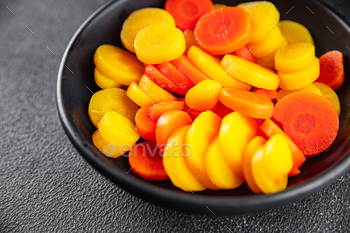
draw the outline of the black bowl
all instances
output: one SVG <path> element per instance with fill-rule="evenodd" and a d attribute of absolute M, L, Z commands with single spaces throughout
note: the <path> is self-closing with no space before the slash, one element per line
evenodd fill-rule
<path fill-rule="evenodd" d="M 246 185 L 234 190 L 224 191 L 205 191 L 192 194 L 184 192 L 174 187 L 170 181 L 162 182 L 153 182 L 145 180 L 135 175 L 130 169 L 127 158 L 110 159 L 101 154 L 92 143 L 91 137 L 95 129 L 88 116 L 87 109 L 92 93 L 99 90 L 93 79 L 94 64 L 93 59 L 94 52 L 99 45 L 106 44 L 112 44 L 122 47 L 119 35 L 123 22 L 130 13 L 137 9 L 147 7 L 164 7 L 164 0 L 149 0 L 145 1 L 133 0 L 112 1 L 98 9 L 91 17 L 86 20 L 73 37 L 66 50 L 59 70 L 57 88 L 57 105 L 61 122 L 70 140 L 85 159 L 100 172 L 124 189 L 137 196 L 159 205 L 187 212 L 207 214 L 223 214 L 227 215 L 260 211 L 275 208 L 306 196 L 324 187 L 350 168 L 350 119 L 350 82 L 349 78 L 350 30 L 347 24 L 328 7 L 317 2 L 304 0 L 296 1 L 272 0 L 281 13 L 281 20 L 288 19 L 302 23 L 309 29 L 315 41 L 317 57 L 329 50 L 338 50 L 344 52 L 346 72 L 346 80 L 343 86 L 338 91 L 342 109 L 340 120 L 340 130 L 338 136 L 330 149 L 326 152 L 308 160 L 301 168 L 302 173 L 296 177 L 290 178 L 288 187 L 285 191 L 271 195 L 257 195 L 250 192 Z M 237 0 L 223 0 L 219 3 L 230 5 L 235 5 L 243 1 Z"/>

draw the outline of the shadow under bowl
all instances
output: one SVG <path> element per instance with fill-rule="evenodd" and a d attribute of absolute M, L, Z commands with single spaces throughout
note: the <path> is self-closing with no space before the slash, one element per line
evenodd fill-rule
<path fill-rule="evenodd" d="M 262 211 L 272 209 L 307 196 L 325 186 L 347 171 L 350 167 L 350 90 L 350 72 L 349 68 L 350 44 L 350 31 L 347 20 L 338 16 L 328 7 L 316 1 L 306 0 L 294 1 L 272 0 L 281 14 L 281 20 L 294 20 L 306 26 L 310 31 L 315 41 L 316 53 L 318 57 L 325 52 L 332 50 L 338 50 L 344 52 L 346 78 L 344 85 L 337 91 L 341 104 L 342 110 L 339 134 L 330 149 L 324 153 L 307 160 L 301 168 L 301 174 L 289 179 L 288 187 L 285 191 L 271 195 L 253 194 L 245 184 L 235 190 L 219 191 L 207 191 L 192 193 L 183 192 L 172 185 L 170 181 L 158 182 L 147 181 L 135 175 L 130 169 L 127 158 L 109 159 L 99 152 L 93 144 L 91 137 L 96 129 L 90 121 L 87 111 L 89 101 L 93 92 L 100 90 L 93 78 L 94 70 L 93 55 L 97 47 L 103 44 L 112 44 L 123 48 L 119 35 L 123 22 L 132 11 L 147 7 L 156 7 L 163 8 L 165 2 L 161 0 L 140 1 L 136 0 L 122 0 L 107 3 L 90 16 L 77 31 L 71 40 L 64 54 L 59 71 L 57 85 L 57 107 L 62 125 L 70 140 L 84 158 L 96 169 L 125 190 L 141 198 L 165 207 L 192 213 L 228 215 Z M 223 0 L 219 2 L 228 5 L 235 5 L 243 1 Z"/>

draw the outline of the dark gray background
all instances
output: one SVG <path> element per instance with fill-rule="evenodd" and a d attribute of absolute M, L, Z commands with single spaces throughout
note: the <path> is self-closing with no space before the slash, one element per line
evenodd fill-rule
<path fill-rule="evenodd" d="M 77 152 L 69 141 L 61 127 L 56 111 L 55 100 L 56 77 L 62 55 L 71 37 L 85 19 L 107 0 L 0 0 L 0 154 L 0 232 L 29 232 L 48 231 L 69 232 L 73 231 L 86 232 L 169 232 L 207 231 L 218 232 L 251 232 L 255 231 L 266 232 L 350 232 L 350 172 L 341 177 L 324 189 L 307 198 L 280 208 L 266 212 L 240 216 L 224 217 L 193 215 L 174 211 L 151 204 L 133 196 L 121 189 L 94 170 Z M 328 2 L 335 7 L 341 3 L 348 6 L 336 8 L 345 16 L 350 11 L 350 2 L 346 0 Z"/>

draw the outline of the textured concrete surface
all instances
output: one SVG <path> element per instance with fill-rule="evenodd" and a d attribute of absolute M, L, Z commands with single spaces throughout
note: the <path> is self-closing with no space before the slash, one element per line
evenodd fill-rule
<path fill-rule="evenodd" d="M 62 129 L 56 112 L 55 99 L 56 78 L 60 61 L 66 46 L 76 30 L 87 17 L 107 0 L 0 0 L 0 117 L 0 232 L 170 232 L 350 232 L 350 171 L 324 189 L 305 199 L 271 211 L 241 216 L 224 217 L 193 215 L 177 212 L 148 203 L 129 194 L 115 185 L 97 172 L 80 156 L 71 144 Z M 336 8 L 345 15 L 350 11 L 350 3 L 346 0 L 327 2 L 336 7 L 341 3 L 347 3 L 346 7 Z"/>

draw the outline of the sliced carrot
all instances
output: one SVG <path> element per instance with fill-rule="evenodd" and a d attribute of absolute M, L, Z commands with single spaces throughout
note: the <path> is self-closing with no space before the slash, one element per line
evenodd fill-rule
<path fill-rule="evenodd" d="M 209 177 L 205 169 L 205 165 L 204 156 L 210 143 L 214 137 L 218 135 L 221 123 L 221 118 L 217 116 L 217 115 L 210 111 L 207 111 L 200 114 L 192 124 L 187 133 L 185 141 L 187 145 L 191 145 L 185 147 L 186 161 L 188 166 L 191 171 L 202 184 L 208 188 L 213 190 L 217 190 L 219 188 L 211 182 Z"/>
<path fill-rule="evenodd" d="M 255 63 L 246 60 L 237 56 L 228 54 L 223 57 L 220 63 L 226 72 L 226 73 L 238 79 L 243 82 L 247 83 L 253 86 L 270 90 L 274 90 L 278 88 L 279 82 L 279 77 L 271 70 Z"/>
<path fill-rule="evenodd" d="M 190 126 L 182 126 L 172 132 L 168 140 L 167 147 L 164 151 L 163 158 L 163 164 L 170 179 L 174 186 L 178 187 L 184 191 L 189 192 L 202 191 L 207 188 L 202 184 L 199 181 L 194 174 L 190 171 L 185 158 L 186 154 L 184 150 L 184 147 L 188 146 L 185 141 L 186 134 Z"/>
<path fill-rule="evenodd" d="M 192 46 L 189 50 L 187 55 L 189 60 L 199 69 L 205 74 L 212 79 L 217 81 L 225 87 L 230 87 L 238 89 L 246 90 L 250 90 L 251 86 L 233 77 L 226 72 L 220 64 L 220 59 L 204 51 L 198 47 Z"/>
<path fill-rule="evenodd" d="M 127 150 L 121 147 L 117 148 L 117 145 L 115 141 L 111 142 L 108 142 L 104 139 L 98 129 L 93 133 L 92 137 L 92 141 L 98 150 L 106 156 L 112 158 L 117 158 L 126 152 Z M 124 139 L 123 142 L 125 142 Z"/>
<path fill-rule="evenodd" d="M 155 103 L 156 102 L 143 91 L 140 88 L 137 83 L 133 82 L 132 82 L 128 88 L 126 92 L 126 95 L 135 103 L 139 106 L 142 107 L 149 104 Z"/>
<path fill-rule="evenodd" d="M 227 163 L 224 156 L 219 143 L 218 137 L 215 137 L 210 143 L 204 155 L 204 159 L 205 169 L 208 176 L 211 182 L 220 189 L 234 189 L 240 186 L 244 181 L 239 175 L 232 171 L 232 170 Z"/>
<path fill-rule="evenodd" d="M 271 99 L 269 100 L 274 100 L 278 98 L 278 92 L 275 90 L 268 90 L 261 88 L 259 88 L 255 90 L 252 92 L 259 94 L 267 96 L 269 98 Z"/>
<path fill-rule="evenodd" d="M 334 90 L 337 90 L 344 82 L 344 76 L 345 78 L 344 69 L 343 55 L 341 52 L 337 51 L 331 51 L 324 54 L 319 58 L 320 66 L 320 75 L 318 79 L 315 81 L 326 84 Z"/>
<path fill-rule="evenodd" d="M 94 73 L 94 80 L 97 85 L 102 89 L 114 88 L 118 88 L 122 86 L 123 85 L 119 83 L 111 79 L 110 79 L 99 71 L 97 68 L 95 68 Z"/>
<path fill-rule="evenodd" d="M 102 152 L 108 155 L 114 157 L 112 158 L 116 158 L 127 152 L 140 138 L 140 136 L 137 131 L 133 122 L 128 119 L 122 115 L 116 112 L 108 111 L 103 116 L 98 123 L 98 129 L 103 140 L 101 140 L 105 147 L 106 151 Z"/>
<path fill-rule="evenodd" d="M 138 86 L 139 84 L 140 89 L 145 92 L 148 96 L 156 102 L 160 102 L 164 100 L 177 100 L 177 98 L 173 95 L 159 86 L 144 74 L 139 81 Z"/>
<path fill-rule="evenodd" d="M 191 117 L 185 112 L 176 110 L 174 111 L 170 111 L 163 113 L 159 119 L 158 119 L 156 127 L 156 140 L 158 145 L 161 150 L 163 150 L 167 143 L 169 137 L 173 131 L 174 130 L 182 126 L 189 125 L 193 122 L 192 121 Z"/>
<path fill-rule="evenodd" d="M 280 81 L 279 83 L 279 87 L 283 89 L 289 90 L 293 90 L 305 87 L 313 82 L 319 77 L 320 71 L 320 65 L 319 60 L 316 56 L 311 63 L 311 64 L 300 70 L 292 72 L 282 72 L 278 71 L 278 76 Z"/>
<path fill-rule="evenodd" d="M 173 17 L 175 21 L 176 26 L 182 30 L 194 30 L 194 29 L 199 18 L 203 15 L 213 10 L 214 8 L 213 2 L 210 0 L 203 0 L 199 1 L 195 0 L 167 0 L 165 4 L 165 10 L 169 12 Z"/>
<path fill-rule="evenodd" d="M 274 4 L 268 1 L 252 1 L 250 2 L 242 3 L 237 5 L 237 7 L 241 7 L 247 11 L 250 17 L 252 28 L 252 33 L 250 43 L 255 43 L 262 40 L 269 34 L 268 31 L 272 28 L 276 26 L 280 19 L 280 14 L 278 10 Z"/>
<path fill-rule="evenodd" d="M 200 18 L 198 22 L 194 31 L 198 44 L 205 50 L 209 52 L 214 55 L 223 55 L 234 51 L 246 45 L 249 41 L 251 37 L 251 24 L 250 20 L 249 15 L 244 9 L 236 7 L 226 7 L 213 10 Z"/>
<path fill-rule="evenodd" d="M 233 55 L 236 55 L 248 61 L 252 62 L 256 62 L 256 60 L 255 59 L 246 46 L 243 46 L 243 47 L 233 52 Z"/>
<path fill-rule="evenodd" d="M 278 23 L 278 27 L 280 28 L 283 35 L 287 40 L 289 44 L 291 44 L 301 42 L 307 42 L 313 45 L 314 45 L 314 42 L 310 32 L 309 31 L 305 26 L 299 23 L 293 21 L 287 20 L 283 20 Z"/>
<path fill-rule="evenodd" d="M 306 156 L 314 156 L 324 151 L 330 147 L 337 135 L 339 127 L 339 119 L 335 107 L 326 98 L 310 92 L 298 92 L 287 95 L 275 105 L 274 115 L 273 113 L 274 118 L 282 124 L 284 131 Z"/>
<path fill-rule="evenodd" d="M 185 101 L 188 106 L 193 106 L 193 109 L 199 111 L 204 111 L 208 110 L 212 108 L 216 105 L 219 100 L 222 87 L 220 83 L 214 80 L 205 80 L 203 81 L 202 81 L 192 88 L 186 93 Z"/>
<path fill-rule="evenodd" d="M 254 179 L 252 172 L 252 158 L 255 152 L 258 148 L 266 144 L 266 139 L 260 136 L 256 136 L 250 141 L 244 149 L 243 152 L 242 164 L 243 168 L 244 177 L 247 184 L 251 191 L 256 194 L 261 193 L 261 191 L 257 185 Z"/>
<path fill-rule="evenodd" d="M 186 92 L 194 86 L 195 84 L 191 82 L 189 78 L 188 78 L 184 75 L 171 63 L 167 61 L 157 65 L 157 67 L 162 74 L 174 83 L 177 83 L 175 84 Z"/>
<path fill-rule="evenodd" d="M 238 112 L 233 112 L 228 115 L 222 119 L 221 125 L 219 133 L 219 143 L 225 159 L 232 171 L 236 173 L 240 177 L 244 180 L 244 176 L 242 164 L 243 154 L 244 149 L 253 138 L 257 135 L 259 127 L 255 119 L 253 119 Z"/>
<path fill-rule="evenodd" d="M 135 53 L 134 42 L 136 36 L 140 30 L 152 24 L 162 24 L 166 25 L 170 27 L 175 27 L 175 22 L 173 18 L 170 13 L 162 9 L 158 8 L 142 8 L 144 9 L 137 10 L 133 12 L 127 17 L 123 23 L 122 29 L 120 35 L 121 40 L 125 48 L 134 53 Z"/>
<path fill-rule="evenodd" d="M 181 30 L 175 27 L 170 27 L 166 25 L 160 24 L 152 24 L 138 31 L 135 40 L 134 45 L 137 58 L 142 62 L 148 64 L 159 64 L 165 61 L 169 61 L 174 59 L 183 54 L 186 48 L 185 38 Z"/>
<path fill-rule="evenodd" d="M 220 102 L 229 108 L 240 113 L 254 118 L 263 119 L 271 118 L 273 113 L 274 106 L 272 102 L 268 97 L 255 93 L 247 91 L 242 91 L 232 88 L 223 88 L 220 97 Z"/>
<path fill-rule="evenodd" d="M 135 124 L 137 131 L 140 135 L 143 138 L 147 140 L 151 140 L 155 141 L 156 139 L 156 135 L 155 130 L 156 132 L 156 122 L 152 121 L 149 116 L 146 112 L 153 104 L 149 104 L 140 108 L 137 112 L 135 118 Z"/>
<path fill-rule="evenodd" d="M 223 118 L 230 113 L 232 113 L 232 110 L 224 105 L 220 102 L 218 102 L 217 105 L 216 109 L 214 110 L 214 114 L 215 113 L 221 118 Z"/>
<path fill-rule="evenodd" d="M 288 175 L 293 167 L 293 160 L 291 152 L 289 145 L 287 141 L 282 135 L 276 134 L 266 142 L 266 144 L 262 146 L 257 148 L 254 152 L 251 162 L 251 169 L 253 176 L 255 182 L 259 189 L 265 194 L 271 194 L 285 190 L 287 188 L 288 180 Z"/>
<path fill-rule="evenodd" d="M 184 53 L 183 55 L 172 61 L 171 62 L 181 73 L 187 77 L 195 84 L 199 83 L 199 82 L 210 78 L 199 70 L 187 57 Z"/>
<path fill-rule="evenodd" d="M 135 115 L 139 107 L 127 96 L 126 91 L 120 88 L 109 88 L 107 89 L 101 90 L 97 92 L 91 97 L 88 108 L 88 114 L 92 122 L 97 129 L 98 125 L 98 122 L 106 112 L 113 111 L 121 114 L 126 117 L 131 121 L 134 122 Z"/>
<path fill-rule="evenodd" d="M 276 70 L 283 72 L 292 72 L 303 69 L 313 61 L 315 56 L 315 46 L 309 43 L 305 42 L 300 42 L 298 43 L 294 43 L 286 46 L 277 51 L 275 55 L 275 66 Z"/>
<path fill-rule="evenodd" d="M 150 180 L 161 181 L 168 180 L 169 178 L 164 168 L 163 163 L 162 153 L 157 146 L 156 142 L 151 141 L 142 142 L 137 144 L 133 146 L 129 153 L 129 164 L 133 172 L 139 176 L 146 179 Z"/>
<path fill-rule="evenodd" d="M 300 172 L 299 168 L 302 166 L 306 159 L 303 153 L 302 152 L 290 138 L 285 134 L 281 128 L 270 119 L 266 119 L 264 123 L 262 124 L 261 124 L 260 128 L 265 135 L 269 138 L 270 138 L 276 134 L 280 134 L 286 138 L 288 142 L 289 143 L 293 158 L 293 168 L 291 172 L 290 172 L 288 176 L 291 177 L 296 175 L 300 173 Z"/>
<path fill-rule="evenodd" d="M 154 104 L 146 110 L 146 113 L 149 115 L 150 119 L 156 122 L 158 121 L 159 117 L 163 114 L 168 111 L 177 110 L 182 111 L 185 105 L 186 104 L 182 101 L 172 101 L 168 100 L 170 101 L 164 101 L 157 103 Z"/>
<path fill-rule="evenodd" d="M 123 85 L 129 85 L 133 82 L 137 82 L 143 74 L 144 68 L 143 64 L 139 61 L 135 55 L 123 49 L 113 45 L 104 44 L 98 47 L 95 52 L 93 59 L 97 69 L 105 76 Z"/>
<path fill-rule="evenodd" d="M 186 93 L 186 91 L 185 91 L 179 87 L 174 83 L 166 77 L 153 65 L 146 65 L 145 70 L 145 75 L 150 78 L 150 79 L 161 87 L 168 90 L 181 95 L 185 95 Z"/>

